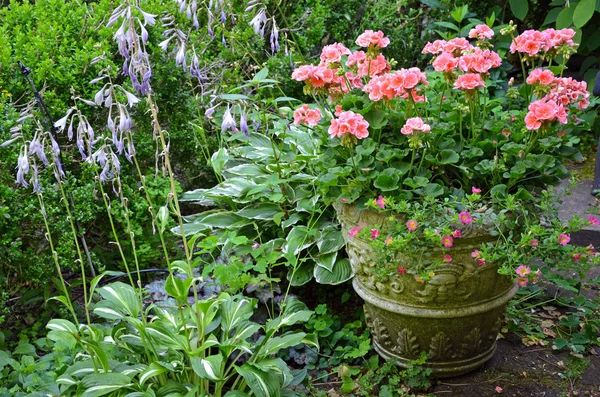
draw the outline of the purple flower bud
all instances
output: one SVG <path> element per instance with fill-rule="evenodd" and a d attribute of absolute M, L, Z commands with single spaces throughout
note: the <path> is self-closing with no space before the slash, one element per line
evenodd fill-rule
<path fill-rule="evenodd" d="M 147 44 L 148 40 L 148 32 L 140 22 L 141 35 L 142 41 L 145 44 Z"/>
<path fill-rule="evenodd" d="M 20 153 L 18 158 L 17 167 L 16 166 L 17 170 L 16 182 L 20 184 L 25 187 L 28 186 L 28 182 L 25 180 L 25 176 L 28 174 L 29 170 L 29 164 L 27 156 L 25 153 Z"/>
<path fill-rule="evenodd" d="M 99 106 L 102 105 L 102 104 L 104 100 L 104 89 L 102 89 L 96 93 L 94 97 L 94 100 L 95 104 Z"/>
<path fill-rule="evenodd" d="M 227 17 L 224 11 L 225 10 L 221 10 L 221 21 L 224 25 L 227 21 Z"/>
<path fill-rule="evenodd" d="M 194 13 L 193 18 L 193 22 L 192 26 L 197 30 L 199 29 L 199 22 L 197 17 L 197 13 Z"/>
<path fill-rule="evenodd" d="M 226 40 L 224 36 L 224 33 L 222 36 L 222 44 L 226 47 L 228 47 L 227 44 Z"/>
<path fill-rule="evenodd" d="M 176 56 L 176 65 L 183 65 L 184 69 L 185 67 L 185 44 L 184 42 L 180 42 L 180 46 Z"/>
<path fill-rule="evenodd" d="M 247 136 L 249 136 L 249 133 L 247 121 L 247 116 L 245 113 L 241 115 L 240 120 L 240 131 L 241 131 Z"/>

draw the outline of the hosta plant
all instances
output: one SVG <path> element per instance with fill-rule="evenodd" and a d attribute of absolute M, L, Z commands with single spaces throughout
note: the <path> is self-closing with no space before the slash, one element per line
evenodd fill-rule
<path fill-rule="evenodd" d="M 225 293 L 213 299 L 188 303 L 188 292 L 198 279 L 170 277 L 167 281 L 166 291 L 178 301 L 177 307 L 163 308 L 153 305 L 141 309 L 139 293 L 128 284 L 118 282 L 96 289 L 103 299 L 95 305 L 94 314 L 109 321 L 109 326 L 97 324 L 77 325 L 65 319 L 52 319 L 48 325 L 50 339 L 77 346 L 82 350 L 77 358 L 56 380 L 63 396 L 90 396 L 114 395 L 134 397 L 143 396 L 224 396 L 233 397 L 294 395 L 285 389 L 302 381 L 306 370 L 292 370 L 277 355 L 280 350 L 300 345 L 308 345 L 318 348 L 316 337 L 304 332 L 290 330 L 291 326 L 308 321 L 312 314 L 302 303 L 294 299 L 287 299 L 280 314 L 261 325 L 252 319 L 256 301 L 242 296 L 231 296 Z"/>

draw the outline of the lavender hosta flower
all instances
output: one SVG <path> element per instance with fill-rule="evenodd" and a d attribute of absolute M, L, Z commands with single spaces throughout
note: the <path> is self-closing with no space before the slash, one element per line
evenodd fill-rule
<path fill-rule="evenodd" d="M 279 31 L 274 18 L 272 18 L 272 27 L 270 37 L 270 41 L 272 53 L 278 52 L 280 49 L 279 40 L 278 42 L 279 35 Z"/>
<path fill-rule="evenodd" d="M 59 131 L 63 131 L 66 126 L 67 120 L 73 111 L 75 109 L 71 108 L 67 111 L 67 112 L 65 116 L 54 123 L 54 127 L 58 129 Z"/>
<path fill-rule="evenodd" d="M 243 113 L 240 118 L 240 131 L 241 131 L 247 136 L 249 136 L 249 131 L 247 121 L 247 114 Z"/>
<path fill-rule="evenodd" d="M 165 52 L 166 52 L 170 41 L 171 41 L 172 37 L 169 37 L 157 45 Z"/>
<path fill-rule="evenodd" d="M 259 33 L 261 38 L 264 38 L 264 30 L 267 22 L 267 18 L 266 13 L 264 9 L 261 9 L 253 18 L 249 23 L 253 28 L 254 32 L 257 36 Z"/>
<path fill-rule="evenodd" d="M 149 43 L 148 42 L 148 32 L 140 21 L 138 21 L 140 26 L 142 42 L 145 44 Z"/>
<path fill-rule="evenodd" d="M 129 107 L 131 107 L 136 104 L 140 102 L 140 99 L 138 98 L 133 94 L 123 89 L 123 91 L 125 94 L 126 95 Z"/>
<path fill-rule="evenodd" d="M 147 25 L 154 26 L 156 22 L 156 15 L 151 14 L 143 11 L 144 10 L 139 9 L 139 10 L 142 15 L 144 19 L 144 21 Z"/>
<path fill-rule="evenodd" d="M 38 170 L 38 166 L 34 164 L 33 163 L 31 167 L 32 171 L 32 176 L 30 180 L 31 186 L 32 184 L 32 189 L 34 193 L 41 193 L 41 187 L 39 183 Z M 42 207 L 42 211 L 44 210 Z"/>
<path fill-rule="evenodd" d="M 222 132 L 223 133 L 228 130 L 235 131 L 237 127 L 235 120 L 232 116 L 230 111 L 230 107 L 228 106 L 223 116 L 222 125 L 221 124 Z"/>
<path fill-rule="evenodd" d="M 180 42 L 180 46 L 175 58 L 176 62 L 176 65 L 183 65 L 184 69 L 186 67 L 185 54 L 185 42 L 181 41 Z"/>
<path fill-rule="evenodd" d="M 19 155 L 16 170 L 17 168 L 16 182 L 25 187 L 29 185 L 25 177 L 29 172 L 30 167 L 29 166 L 29 162 L 27 154 L 27 146 L 25 145 L 22 152 Z"/>
<path fill-rule="evenodd" d="M 28 154 L 30 156 L 35 154 L 40 161 L 45 165 L 48 165 L 48 161 L 46 155 L 45 156 L 43 145 L 40 138 L 39 134 L 36 133 L 29 145 Z"/>
<path fill-rule="evenodd" d="M 100 106 L 103 104 L 105 96 L 104 90 L 104 86 L 101 90 L 96 93 L 94 97 L 94 101 L 96 105 Z"/>

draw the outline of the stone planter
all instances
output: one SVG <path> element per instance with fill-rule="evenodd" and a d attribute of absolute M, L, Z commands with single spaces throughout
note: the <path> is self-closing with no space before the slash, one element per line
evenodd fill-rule
<path fill-rule="evenodd" d="M 338 205 L 336 209 L 342 228 L 348 253 L 354 272 L 353 287 L 365 302 L 365 319 L 372 334 L 374 347 L 382 357 L 395 360 L 404 368 L 409 361 L 418 358 L 422 350 L 427 353 L 427 363 L 436 377 L 448 377 L 460 375 L 476 369 L 492 357 L 496 348 L 496 339 L 501 326 L 507 303 L 517 291 L 517 287 L 510 277 L 498 275 L 496 264 L 477 265 L 470 253 L 486 241 L 494 241 L 493 237 L 473 230 L 463 230 L 463 237 L 455 240 L 451 250 L 452 262 L 439 267 L 430 281 L 423 283 L 417 282 L 411 274 L 395 277 L 385 282 L 377 280 L 370 271 L 376 264 L 375 254 L 367 241 L 349 237 L 350 229 L 364 223 L 371 225 L 382 225 L 386 218 L 379 213 L 365 209 L 361 210 L 349 205 Z"/>

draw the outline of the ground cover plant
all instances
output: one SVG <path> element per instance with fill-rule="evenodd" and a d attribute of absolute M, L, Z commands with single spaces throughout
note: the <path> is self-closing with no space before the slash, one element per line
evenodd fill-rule
<path fill-rule="evenodd" d="M 204 396 L 323 395 L 326 382 L 351 395 L 405 395 L 432 390 L 427 354 L 421 354 L 405 371 L 376 357 L 358 299 L 347 291 L 354 271 L 344 250 L 344 235 L 332 204 L 361 202 L 382 213 L 391 209 L 406 213 L 409 218 L 388 225 L 364 226 L 354 232 L 391 256 L 416 254 L 417 248 L 459 238 L 465 227 L 476 225 L 497 229 L 507 238 L 504 248 L 480 247 L 472 261 L 498 262 L 523 285 L 518 299 L 511 304 L 507 326 L 529 344 L 552 340 L 554 348 L 584 354 L 598 344 L 598 305 L 580 294 L 598 281 L 585 279 L 585 271 L 596 263 L 593 248 L 577 248 L 566 242 L 572 230 L 596 223 L 594 216 L 564 225 L 554 219 L 555 203 L 544 188 L 567 173 L 560 163 L 563 159 L 579 160 L 578 137 L 594 122 L 595 112 L 573 109 L 563 134 L 550 134 L 550 121 L 523 123 L 525 101 L 558 94 L 570 45 L 531 58 L 534 84 L 507 86 L 501 81 L 520 72 L 509 65 L 481 73 L 487 88 L 455 90 L 453 71 L 428 71 L 428 87 L 410 92 L 408 99 L 376 100 L 352 85 L 370 87 L 393 68 L 438 68 L 445 51 L 428 67 L 431 56 L 420 51 L 436 34 L 455 44 L 473 28 L 481 52 L 491 49 L 484 22 L 498 31 L 515 27 L 490 12 L 483 22 L 466 6 L 433 1 L 393 3 L 389 2 L 259 2 L 132 1 L 71 4 L 47 0 L 35 4 L 11 2 L 0 9 L 0 32 L 10 45 L 0 50 L 2 165 L 1 282 L 9 288 L 0 297 L 0 395 L 159 395 Z M 12 59 L 23 58 L 54 117 L 55 135 L 44 119 Z M 433 261 L 418 269 L 400 269 L 385 262 L 374 276 L 433 278 L 440 263 Z M 532 315 L 530 309 L 545 306 L 543 278 L 573 295 L 559 294 L 551 304 L 565 309 L 551 319 Z M 301 65 L 321 61 L 320 70 L 303 90 Z M 334 41 L 354 42 L 356 31 L 385 29 L 387 37 L 370 32 L 349 49 Z M 501 55 L 509 51 L 514 34 L 492 43 Z M 528 258 L 551 258 L 537 271 Z M 352 136 L 344 133 L 345 123 L 359 127 Z M 552 84 L 545 84 L 548 69 L 554 73 Z M 589 99 L 580 85 L 577 100 Z M 490 163 L 483 160 L 495 150 L 497 157 Z M 578 270 L 576 277 L 555 270 Z M 40 21 L 37 26 L 20 22 L 30 19 Z M 535 207 L 522 205 L 535 196 Z M 312 294 L 321 287 L 332 294 Z M 524 219 L 528 228 L 518 235 Z M 57 39 L 47 46 L 46 35 Z M 338 136 L 330 138 L 330 124 Z M 548 66 L 549 53 L 557 58 Z"/>

